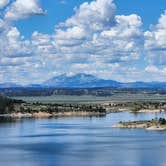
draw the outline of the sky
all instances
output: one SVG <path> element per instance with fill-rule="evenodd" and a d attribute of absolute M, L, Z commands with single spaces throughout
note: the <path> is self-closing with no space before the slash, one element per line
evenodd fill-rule
<path fill-rule="evenodd" d="M 68 75 L 73 75 L 79 73 L 85 73 L 94 75 L 101 78 L 115 80 L 123 82 L 146 81 L 144 82 L 155 81 L 166 82 L 166 0 L 86 0 L 0 0 L 0 83 L 10 82 L 22 84 L 40 83 L 52 77 L 65 73 Z"/>

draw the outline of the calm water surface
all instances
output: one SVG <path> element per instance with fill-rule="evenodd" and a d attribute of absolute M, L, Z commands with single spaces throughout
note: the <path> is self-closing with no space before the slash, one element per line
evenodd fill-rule
<path fill-rule="evenodd" d="M 147 120 L 156 117 L 166 117 L 166 114 L 140 114 L 136 115 L 129 113 L 114 113 L 101 118 L 77 117 L 50 119 L 26 119 L 15 122 L 11 121 L 6 123 L 2 118 L 0 125 L 0 165 L 5 166 L 79 166 L 87 165 L 92 166 L 166 166 L 166 132 L 156 131 L 148 131 L 141 129 L 122 129 L 112 128 L 113 124 L 120 121 L 137 120 Z"/>

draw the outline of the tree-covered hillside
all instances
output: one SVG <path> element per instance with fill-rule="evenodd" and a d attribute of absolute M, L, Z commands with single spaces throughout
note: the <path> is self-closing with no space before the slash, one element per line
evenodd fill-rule
<path fill-rule="evenodd" d="M 18 103 L 22 103 L 24 101 L 11 99 L 1 96 L 0 97 L 0 114 L 4 114 L 9 113 L 12 111 L 14 111 L 14 104 Z"/>

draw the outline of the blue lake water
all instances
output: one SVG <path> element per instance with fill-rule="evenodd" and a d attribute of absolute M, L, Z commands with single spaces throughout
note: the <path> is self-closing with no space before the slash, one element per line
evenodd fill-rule
<path fill-rule="evenodd" d="M 1 118 L 0 129 L 0 165 L 5 166 L 79 166 L 87 166 L 85 165 L 94 166 L 166 166 L 166 132 L 162 131 L 148 131 L 141 129 L 124 129 L 112 128 L 113 124 L 120 121 L 137 120 L 146 120 L 157 117 L 166 117 L 166 114 L 137 114 L 137 115 L 129 113 L 113 113 L 103 117 L 98 118 L 96 117 L 91 118 L 89 117 L 74 117 L 51 119 L 26 119 L 15 122 L 3 122 Z"/>

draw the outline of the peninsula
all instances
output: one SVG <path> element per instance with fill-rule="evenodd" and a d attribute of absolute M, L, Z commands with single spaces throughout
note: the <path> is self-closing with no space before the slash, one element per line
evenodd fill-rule
<path fill-rule="evenodd" d="M 127 128 L 131 129 L 136 128 L 142 128 L 148 130 L 166 130 L 166 119 L 162 118 L 156 119 L 158 118 L 150 120 L 144 121 L 140 121 L 124 122 L 120 122 L 117 124 L 113 125 L 113 127 L 122 128 Z"/>
<path fill-rule="evenodd" d="M 25 102 L 26 101 L 12 99 L 4 97 L 0 97 L 0 116 L 12 117 L 21 118 L 27 117 L 38 118 L 58 117 L 61 116 L 102 116 L 106 115 L 106 111 L 104 108 L 97 104 L 45 104 L 37 102 L 33 103 L 29 103 Z"/>

